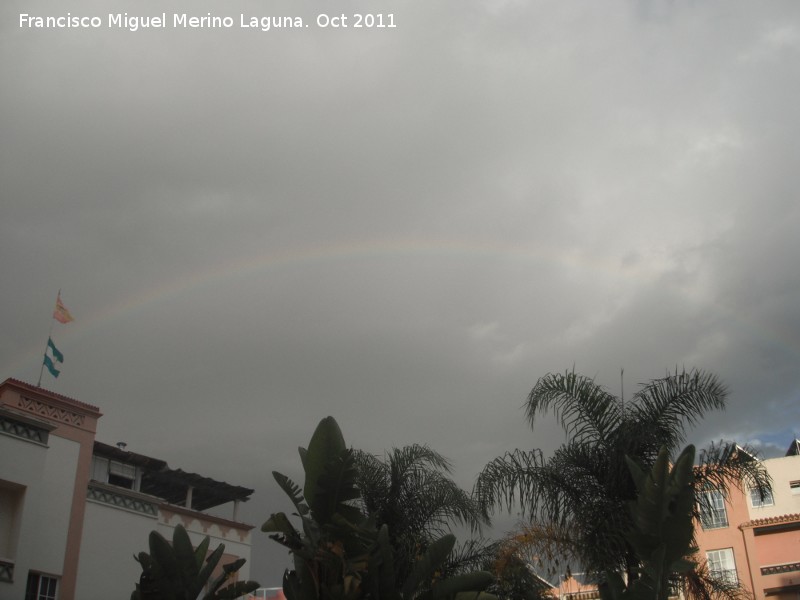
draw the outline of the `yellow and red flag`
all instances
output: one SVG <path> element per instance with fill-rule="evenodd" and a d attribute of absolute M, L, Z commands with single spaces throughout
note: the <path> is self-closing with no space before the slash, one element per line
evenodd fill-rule
<path fill-rule="evenodd" d="M 59 291 L 57 298 L 55 309 L 52 317 L 61 323 L 67 323 L 74 320 L 74 319 L 69 312 L 62 302 L 60 297 L 60 293 Z"/>

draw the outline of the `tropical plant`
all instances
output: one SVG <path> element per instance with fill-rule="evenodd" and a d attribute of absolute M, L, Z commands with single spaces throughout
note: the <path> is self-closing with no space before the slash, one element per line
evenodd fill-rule
<path fill-rule="evenodd" d="M 444 457 L 427 446 L 416 444 L 393 449 L 381 458 L 362 451 L 355 450 L 356 481 L 361 493 L 359 504 L 366 515 L 379 526 L 387 525 L 395 562 L 395 574 L 398 585 L 410 574 L 416 557 L 435 539 L 452 532 L 452 525 L 463 525 L 478 533 L 488 521 L 475 501 L 450 478 L 450 464 Z M 483 561 L 493 551 L 492 547 L 477 540 L 471 540 L 453 550 L 444 568 L 445 573 L 450 574 L 472 569 Z"/>
<path fill-rule="evenodd" d="M 215 550 L 207 556 L 210 543 L 210 539 L 207 535 L 197 547 L 193 547 L 188 534 L 182 525 L 177 525 L 173 533 L 172 545 L 158 531 L 151 531 L 149 538 L 150 553 L 141 552 L 134 557 L 142 568 L 140 580 L 131 596 L 131 600 L 196 600 L 201 597 L 205 600 L 215 600 L 236 599 L 257 589 L 259 584 L 253 581 L 230 581 L 245 563 L 246 559 L 239 559 L 229 564 L 222 565 L 222 573 L 213 580 L 211 578 L 224 553 L 225 545 L 220 543 Z"/>
<path fill-rule="evenodd" d="M 443 576 L 442 569 L 455 544 L 455 538 L 451 533 L 431 540 L 428 546 L 417 555 L 408 574 L 398 586 L 396 574 L 396 561 L 390 539 L 389 527 L 385 524 L 379 526 L 361 511 L 362 498 L 358 487 L 354 451 L 346 447 L 340 428 L 331 416 L 319 422 L 307 449 L 299 448 L 305 476 L 303 489 L 284 475 L 273 471 L 274 478 L 290 499 L 301 522 L 301 530 L 296 529 L 285 513 L 275 513 L 262 525 L 262 531 L 269 532 L 271 538 L 288 548 L 294 559 L 294 568 L 284 574 L 283 588 L 288 600 L 467 600 L 462 594 L 469 592 L 472 599 L 493 600 L 493 596 L 481 592 L 492 582 L 491 574 L 479 571 L 448 577 Z"/>
<path fill-rule="evenodd" d="M 627 573 L 629 582 L 637 577 L 639 560 L 625 533 L 631 529 L 631 516 L 626 507 L 636 498 L 637 489 L 626 462 L 626 455 L 643 469 L 654 465 L 662 446 L 670 456 L 676 454 L 684 441 L 687 427 L 696 423 L 711 411 L 724 409 L 727 391 L 714 375 L 698 370 L 676 371 L 641 387 L 628 402 L 614 396 L 592 379 L 570 371 L 563 374 L 548 374 L 538 380 L 528 397 L 525 410 L 532 428 L 540 414 L 555 413 L 568 439 L 547 459 L 540 450 L 509 452 L 489 463 L 478 476 L 474 494 L 485 511 L 517 505 L 531 525 L 530 541 L 537 553 L 579 563 L 584 570 L 599 575 L 609 572 Z M 705 466 L 694 480 L 695 490 L 711 485 L 724 491 L 729 487 L 747 485 L 763 491 L 769 487 L 769 478 L 758 460 L 752 460 L 752 454 L 733 444 L 720 444 L 700 453 L 700 462 Z"/>
<path fill-rule="evenodd" d="M 696 556 L 692 558 L 696 564 L 695 568 L 691 571 L 684 573 L 680 580 L 679 584 L 682 588 L 684 597 L 696 600 L 753 600 L 753 595 L 736 581 L 720 578 L 710 571 L 706 560 Z"/>
<path fill-rule="evenodd" d="M 606 572 L 607 585 L 601 588 L 602 600 L 667 600 L 673 588 L 676 577 L 694 571 L 696 565 L 690 557 L 697 551 L 693 544 L 693 521 L 695 501 L 693 484 L 695 448 L 690 445 L 680 454 L 671 470 L 666 448 L 662 448 L 652 468 L 648 472 L 628 458 L 628 467 L 637 489 L 636 501 L 630 502 L 631 528 L 624 533 L 638 560 L 637 576 L 626 583 L 618 571 Z"/>

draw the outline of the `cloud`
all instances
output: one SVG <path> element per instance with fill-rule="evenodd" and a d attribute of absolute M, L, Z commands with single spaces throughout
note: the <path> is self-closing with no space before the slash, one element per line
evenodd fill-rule
<path fill-rule="evenodd" d="M 348 0 L 337 11 L 392 11 L 398 26 L 391 30 L 272 30 L 30 31 L 17 28 L 17 6 L 0 6 L 0 244 L 4 333 L 0 338 L 2 373 L 35 382 L 57 289 L 77 320 L 52 332 L 65 358 L 61 377 L 45 386 L 102 407 L 99 439 L 167 459 L 172 465 L 257 489 L 246 517 L 259 524 L 282 500 L 269 475 L 273 469 L 298 475 L 297 446 L 306 442 L 319 418 L 336 416 L 350 442 L 373 452 L 410 443 L 427 443 L 453 460 L 457 479 L 468 488 L 484 463 L 514 447 L 554 449 L 562 434 L 549 420 L 531 430 L 519 410 L 538 377 L 574 367 L 617 392 L 684 365 L 715 371 L 731 388 L 728 411 L 702 422 L 691 434 L 699 441 L 734 435 L 778 449 L 800 393 L 795 374 L 800 342 L 798 247 L 798 93 L 796 6 L 790 1 L 762 5 L 647 1 L 596 5 L 515 1 L 369 4 Z M 311 2 L 144 2 L 79 0 L 71 12 L 287 13 L 313 19 L 322 6 Z M 285 555 L 266 559 L 269 540 L 257 542 L 252 572 L 267 585 L 279 582 Z M 58 14 L 64 5 L 41 0 L 30 11 Z"/>

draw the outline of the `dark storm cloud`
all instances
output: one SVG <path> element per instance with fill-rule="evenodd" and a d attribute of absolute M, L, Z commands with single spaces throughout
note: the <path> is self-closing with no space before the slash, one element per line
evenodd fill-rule
<path fill-rule="evenodd" d="M 440 3 L 194 2 L 72 2 L 72 14 L 195 12 L 316 15 L 320 11 L 393 10 L 399 27 L 390 31 L 123 31 L 30 31 L 18 28 L 18 12 L 57 14 L 66 9 L 58 2 L 5 3 L 0 9 L 0 252 L 4 285 L 0 361 L 5 375 L 35 381 L 57 288 L 77 320 L 53 332 L 66 359 L 62 376 L 44 386 L 102 407 L 99 439 L 169 460 L 171 465 L 257 489 L 246 518 L 257 525 L 283 504 L 269 471 L 300 475 L 296 449 L 327 413 L 337 417 L 349 442 L 374 452 L 413 442 L 427 443 L 451 458 L 459 481 L 467 488 L 483 464 L 513 447 L 554 448 L 561 435 L 550 423 L 531 432 L 519 408 L 539 375 L 575 367 L 618 392 L 623 366 L 625 394 L 669 369 L 696 366 L 718 373 L 731 389 L 730 410 L 699 425 L 692 435 L 700 443 L 723 436 L 758 443 L 774 454 L 797 433 L 797 363 L 800 345 L 797 188 L 800 12 L 793 2 L 668 2 L 556 3 L 497 0 Z M 275 585 L 285 564 L 265 559 L 270 542 L 257 537 L 253 574 Z"/>

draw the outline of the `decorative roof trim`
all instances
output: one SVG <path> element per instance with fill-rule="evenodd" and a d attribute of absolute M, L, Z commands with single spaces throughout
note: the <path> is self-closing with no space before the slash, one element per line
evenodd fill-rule
<path fill-rule="evenodd" d="M 23 390 L 29 394 L 33 394 L 53 400 L 57 400 L 72 405 L 73 408 L 79 408 L 88 412 L 94 413 L 97 417 L 102 416 L 98 407 L 94 406 L 55 392 L 12 378 L 7 378 L 0 386 L 4 387 L 8 386 Z"/>
<path fill-rule="evenodd" d="M 794 514 L 789 514 L 752 520 L 739 525 L 739 529 L 777 525 L 795 522 L 800 522 L 800 513 L 796 513 Z"/>

